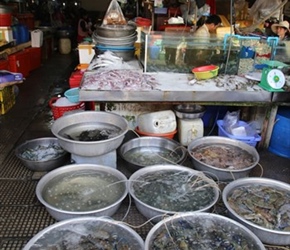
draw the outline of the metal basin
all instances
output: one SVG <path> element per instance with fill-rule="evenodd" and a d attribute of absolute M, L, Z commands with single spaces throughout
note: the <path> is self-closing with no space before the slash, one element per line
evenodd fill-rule
<path fill-rule="evenodd" d="M 136 32 L 136 25 L 133 25 L 130 24 L 126 25 L 113 25 L 101 26 L 97 26 L 95 32 L 94 30 L 93 36 L 97 36 L 96 35 L 103 37 L 112 38 L 117 38 L 129 36 Z"/>
<path fill-rule="evenodd" d="M 162 245 L 163 249 L 170 249 L 172 242 L 185 246 L 184 248 L 178 247 L 175 249 L 237 249 L 232 245 L 239 246 L 239 249 L 247 249 L 264 250 L 266 249 L 257 236 L 247 228 L 241 224 L 233 220 L 223 216 L 211 213 L 199 212 L 188 212 L 174 215 L 159 222 L 149 231 L 145 241 L 145 250 L 149 250 L 153 249 L 155 245 Z M 170 234 L 170 238 L 166 236 Z M 223 242 L 226 244 L 223 246 Z"/>
<path fill-rule="evenodd" d="M 117 149 L 121 144 L 128 130 L 128 124 L 125 118 L 119 115 L 112 113 L 100 111 L 85 111 L 70 114 L 63 116 L 56 120 L 54 122 L 51 128 L 52 133 L 57 137 L 61 146 L 67 151 L 73 154 L 86 157 L 99 156 L 110 152 Z M 61 132 L 67 130 L 75 131 L 73 130 L 80 131 L 101 130 L 105 128 L 106 129 L 117 129 L 118 131 L 117 135 L 111 138 L 103 140 L 93 141 L 80 141 L 71 139 Z"/>
<path fill-rule="evenodd" d="M 175 165 L 155 165 L 142 168 L 131 175 L 129 179 L 129 192 L 132 197 L 137 208 L 145 217 L 155 223 L 161 220 L 166 216 L 170 216 L 178 213 L 182 213 L 191 211 L 200 212 L 210 211 L 219 199 L 219 189 L 216 183 L 212 179 L 207 177 L 201 172 L 183 166 Z"/>
<path fill-rule="evenodd" d="M 58 139 L 53 137 L 46 137 L 42 138 L 39 138 L 26 141 L 20 145 L 14 150 L 16 155 L 28 169 L 41 172 L 44 171 L 49 171 L 64 165 L 68 163 L 70 158 L 70 154 L 60 148 L 58 141 Z M 32 157 L 37 154 L 37 157 Z M 44 157 L 39 157 L 42 155 Z"/>
<path fill-rule="evenodd" d="M 87 216 L 88 217 L 76 218 L 58 222 L 44 229 L 35 235 L 26 245 L 23 250 L 42 249 L 85 249 L 108 249 L 109 246 L 112 249 L 117 246 L 121 249 L 126 248 L 130 245 L 130 249 L 144 249 L 144 241 L 133 229 L 121 222 L 111 219 L 103 217 L 104 218 L 99 218 Z M 95 242 L 88 241 L 92 236 Z M 97 236 L 107 238 L 106 241 Z M 67 239 L 73 239 L 72 241 Z"/>
<path fill-rule="evenodd" d="M 180 105 L 175 105 L 173 108 L 175 113 L 178 118 L 185 119 L 194 119 L 201 118 L 204 114 L 206 110 L 207 109 L 203 106 L 195 104 L 178 104 Z"/>
<path fill-rule="evenodd" d="M 277 191 L 282 190 L 288 193 L 288 197 L 284 197 L 284 206 L 285 214 L 287 214 L 285 209 L 289 204 L 290 185 L 283 182 L 266 178 L 260 178 L 250 177 L 248 178 L 244 178 L 233 181 L 226 186 L 223 191 L 222 196 L 223 201 L 229 213 L 229 216 L 235 220 L 241 223 L 251 230 L 254 234 L 258 236 L 260 240 L 264 243 L 272 245 L 290 245 L 290 231 L 282 231 L 267 228 L 254 223 L 252 221 L 245 219 L 242 215 L 237 213 L 233 208 L 228 201 L 228 199 L 232 194 L 234 190 L 244 186 L 249 190 L 251 186 L 254 187 L 258 185 L 262 185 L 264 187 L 271 187 L 269 188 Z M 276 201 L 271 199 L 276 197 L 271 197 L 271 193 L 267 191 L 267 194 L 263 196 L 263 201 L 269 200 L 268 204 L 266 201 L 265 206 L 270 206 L 270 201 L 272 202 L 272 206 L 274 205 L 270 211 L 270 207 L 266 210 L 269 217 L 273 216 L 275 219 L 279 217 L 279 213 L 283 210 L 283 206 L 278 199 Z M 263 218 L 258 211 L 259 206 L 255 202 L 255 197 L 249 192 L 245 192 L 242 198 L 248 198 L 249 202 L 253 204 L 257 208 L 257 212 L 251 214 L 251 216 L 256 216 L 256 218 Z M 237 197 L 236 199 L 235 206 L 239 206 L 239 201 Z M 290 223 L 289 216 L 289 207 L 288 210 L 288 228 Z M 273 215 L 274 210 L 277 213 Z M 262 209 L 264 207 L 259 207 Z M 280 215 L 282 218 L 282 213 Z"/>
<path fill-rule="evenodd" d="M 137 32 L 136 32 L 131 35 L 130 36 L 114 38 L 109 38 L 103 37 L 96 35 L 98 36 L 93 36 L 93 39 L 96 44 L 104 46 L 134 46 L 134 44 L 137 39 Z"/>
<path fill-rule="evenodd" d="M 222 181 L 229 181 L 240 178 L 247 177 L 250 172 L 259 162 L 260 158 L 257 150 L 253 147 L 243 142 L 236 140 L 224 137 L 216 136 L 209 136 L 205 137 L 199 138 L 193 140 L 188 146 L 188 153 L 191 158 L 193 164 L 195 169 L 202 171 L 210 175 L 215 179 Z M 246 151 L 252 155 L 254 161 L 252 165 L 241 169 L 224 169 L 209 165 L 193 157 L 192 152 L 193 149 L 201 146 L 208 145 L 214 145 L 216 144 L 231 145 L 239 148 Z"/>
<path fill-rule="evenodd" d="M 128 192 L 126 176 L 116 169 L 110 167 L 93 164 L 71 164 L 51 171 L 41 178 L 36 187 L 36 195 L 38 199 L 46 208 L 50 215 L 58 221 L 83 216 L 112 216 L 117 211 Z"/>
<path fill-rule="evenodd" d="M 174 140 L 166 138 L 154 137 L 146 136 L 132 139 L 122 145 L 119 150 L 119 155 L 127 162 L 126 166 L 129 170 L 133 172 L 150 165 L 163 164 L 182 164 L 185 160 L 187 156 L 187 152 L 186 148 L 181 146 L 179 143 Z M 135 158 L 136 159 L 132 159 L 128 153 L 129 151 L 134 152 Z M 167 157 L 165 152 L 172 154 L 172 157 Z M 145 161 L 141 161 L 142 158 Z"/>

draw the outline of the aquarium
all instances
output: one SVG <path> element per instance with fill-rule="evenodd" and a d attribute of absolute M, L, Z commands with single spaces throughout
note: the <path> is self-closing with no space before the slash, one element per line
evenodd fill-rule
<path fill-rule="evenodd" d="M 220 38 L 215 36 L 207 39 L 193 37 L 192 33 L 188 32 L 183 33 L 154 31 L 148 33 L 143 31 L 141 34 L 141 38 L 140 61 L 144 68 L 144 72 L 164 72 L 187 73 L 191 72 L 192 68 L 212 64 L 219 66 L 219 73 L 237 74 L 238 72 L 240 53 L 240 43 L 238 42 L 234 43 L 229 41 L 229 39 Z"/>

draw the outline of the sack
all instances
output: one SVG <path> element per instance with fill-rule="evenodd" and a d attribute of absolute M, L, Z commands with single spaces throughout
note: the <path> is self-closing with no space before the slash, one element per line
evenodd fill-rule
<path fill-rule="evenodd" d="M 126 25 L 127 23 L 127 22 L 124 16 L 121 8 L 117 0 L 112 0 L 108 8 L 102 23 L 102 26 L 107 25 Z"/>

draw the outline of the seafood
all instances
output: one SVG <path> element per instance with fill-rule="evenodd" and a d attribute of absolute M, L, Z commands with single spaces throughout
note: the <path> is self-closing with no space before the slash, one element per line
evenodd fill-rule
<path fill-rule="evenodd" d="M 191 154 L 195 159 L 202 162 L 206 164 L 217 168 L 233 170 L 236 169 L 242 169 L 251 166 L 254 162 L 253 156 L 245 150 L 242 149 L 233 145 L 220 144 L 210 145 L 206 145 L 196 147 L 192 149 Z"/>
<path fill-rule="evenodd" d="M 210 205 L 215 200 L 215 188 L 217 188 L 214 182 L 202 175 L 198 176 L 187 172 L 179 171 L 159 171 L 157 172 L 144 174 L 134 181 L 133 186 L 135 196 L 143 202 L 150 206 L 163 210 L 175 212 L 194 211 L 203 209 Z"/>
<path fill-rule="evenodd" d="M 107 224 L 99 227 L 91 227 L 91 225 L 77 225 L 73 227 L 66 226 L 58 229 L 53 232 L 49 232 L 43 235 L 30 249 L 31 250 L 41 249 L 54 250 L 97 250 L 95 249 L 104 250 L 121 250 L 138 249 L 135 242 L 130 239 L 131 245 L 129 240 L 122 237 L 111 230 L 115 227 Z M 136 245 L 131 246 L 133 241 Z"/>
<path fill-rule="evenodd" d="M 158 84 L 155 78 L 152 76 L 144 74 L 138 70 L 126 69 L 109 69 L 105 70 L 85 73 L 83 77 L 82 89 L 106 90 L 124 90 L 128 91 L 141 90 L 152 90 L 156 88 Z"/>
<path fill-rule="evenodd" d="M 61 130 L 60 133 L 62 136 L 71 140 L 80 141 L 100 141 L 110 139 L 116 137 L 122 132 L 120 128 L 119 127 L 107 124 L 108 125 L 99 126 L 97 127 L 93 125 L 85 126 L 84 127 L 77 125 L 71 125 Z"/>
<path fill-rule="evenodd" d="M 174 163 L 179 161 L 181 157 L 177 152 L 164 148 L 161 151 L 160 148 L 148 147 L 144 147 L 140 148 L 134 148 L 126 152 L 123 157 L 129 162 L 139 165 L 144 166 L 156 165 L 159 164 Z"/>
<path fill-rule="evenodd" d="M 245 219 L 253 223 L 266 228 L 274 230 L 283 231 L 290 231 L 290 191 L 283 190 L 278 188 L 265 185 L 258 184 L 256 185 L 247 185 L 236 188 L 228 197 L 228 202 L 231 208 L 239 215 Z"/>
<path fill-rule="evenodd" d="M 221 221 L 215 220 L 210 216 L 193 219 L 191 218 L 180 218 L 170 221 L 163 224 L 161 226 L 153 237 L 150 249 L 157 250 L 165 249 L 170 250 L 182 249 L 183 250 L 191 249 L 202 250 L 214 249 L 237 250 L 242 250 L 246 249 L 249 250 L 260 249 L 254 239 L 252 239 L 244 232 L 235 225 Z"/>
<path fill-rule="evenodd" d="M 35 147 L 26 148 L 23 152 L 21 152 L 20 156 L 25 159 L 33 161 L 44 161 L 54 159 L 65 153 L 65 150 L 55 143 L 51 143 L 47 145 L 39 145 Z"/>
<path fill-rule="evenodd" d="M 117 201 L 125 190 L 125 184 L 121 182 L 115 176 L 108 174 L 103 174 L 86 171 L 80 171 L 80 172 L 72 174 L 68 176 L 61 175 L 57 177 L 50 183 L 46 187 L 43 192 L 43 197 L 46 202 L 59 209 L 67 211 L 89 211 L 101 209 L 110 205 Z"/>
<path fill-rule="evenodd" d="M 95 129 L 93 130 L 86 130 L 82 131 L 78 136 L 77 134 L 76 138 L 75 138 L 68 134 L 66 134 L 66 137 L 73 140 L 84 141 L 95 141 L 106 140 L 110 138 L 114 137 L 118 134 L 113 130 L 105 129 L 101 130 Z"/>

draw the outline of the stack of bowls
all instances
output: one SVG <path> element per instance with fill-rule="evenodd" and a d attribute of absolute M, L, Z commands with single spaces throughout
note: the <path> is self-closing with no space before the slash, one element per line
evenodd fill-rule
<path fill-rule="evenodd" d="M 135 47 L 134 45 L 137 39 L 137 35 L 136 26 L 132 24 L 126 25 L 105 25 L 97 27 L 92 36 L 93 40 L 96 45 L 96 54 L 101 54 L 108 50 L 113 52 L 120 57 L 122 57 L 124 61 L 128 61 L 134 58 L 135 51 Z"/>

